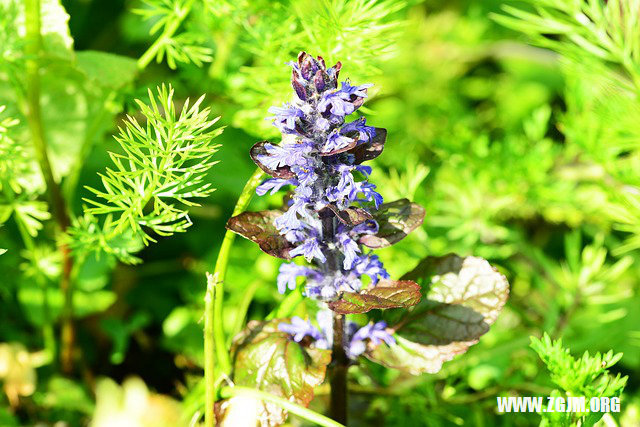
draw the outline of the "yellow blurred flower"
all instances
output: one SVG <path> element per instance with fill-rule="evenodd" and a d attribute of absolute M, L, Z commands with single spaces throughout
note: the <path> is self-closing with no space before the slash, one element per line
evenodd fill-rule
<path fill-rule="evenodd" d="M 150 392 L 145 384 L 140 378 L 132 377 L 125 380 L 121 386 L 108 378 L 104 378 L 98 381 L 96 388 L 96 407 L 90 427 L 176 427 L 180 425 L 180 407 L 177 401 L 167 396 Z"/>

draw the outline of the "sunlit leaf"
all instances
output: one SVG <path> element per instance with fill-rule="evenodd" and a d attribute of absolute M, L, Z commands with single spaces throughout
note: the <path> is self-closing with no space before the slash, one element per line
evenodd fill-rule
<path fill-rule="evenodd" d="M 420 304 L 409 309 L 390 313 L 389 319 L 394 318 L 390 327 L 396 332 L 397 346 L 378 346 L 369 350 L 367 357 L 388 367 L 404 370 L 413 374 L 439 372 L 443 363 L 464 352 L 489 330 L 490 325 L 494 323 L 508 297 L 509 287 L 507 280 L 484 259 L 475 257 L 462 258 L 456 255 L 449 255 L 442 257 L 429 257 L 424 260 L 413 270 L 405 275 L 402 279 L 413 279 L 422 285 L 424 295 Z"/>
<path fill-rule="evenodd" d="M 331 359 L 331 352 L 327 350 L 306 348 L 292 340 L 288 334 L 278 331 L 278 324 L 287 320 L 278 319 L 268 322 L 252 321 L 234 340 L 234 364 L 233 380 L 235 384 L 259 388 L 259 389 L 302 405 L 307 406 L 314 396 L 314 388 L 324 380 L 326 368 Z M 282 424 L 286 418 L 286 412 L 277 405 L 266 402 L 261 405 L 258 417 L 260 426 L 274 426 Z M 224 402 L 219 409 L 219 415 L 224 418 L 226 409 Z"/>
<path fill-rule="evenodd" d="M 260 212 L 244 212 L 228 220 L 226 228 L 258 244 L 261 250 L 273 256 L 284 259 L 291 259 L 289 252 L 294 246 L 282 236 L 274 225 L 274 220 L 283 214 L 281 211 L 264 211 Z"/>
<path fill-rule="evenodd" d="M 412 281 L 406 280 L 401 281 L 385 280 L 381 280 L 376 286 L 370 289 L 366 289 L 359 293 L 346 292 L 342 294 L 340 299 L 329 303 L 329 308 L 339 314 L 364 313 L 374 309 L 384 309 L 402 307 L 409 307 L 417 304 L 421 299 L 420 285 Z"/>
<path fill-rule="evenodd" d="M 102 86 L 113 89 L 119 89 L 132 82 L 138 69 L 134 59 L 105 52 L 85 50 L 77 53 L 77 62 L 78 68 L 84 72 L 93 82 Z"/>

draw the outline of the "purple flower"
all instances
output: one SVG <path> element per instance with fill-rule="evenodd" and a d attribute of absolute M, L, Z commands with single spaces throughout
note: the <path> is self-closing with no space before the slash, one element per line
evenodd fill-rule
<path fill-rule="evenodd" d="M 388 345 L 394 345 L 396 342 L 394 337 L 386 331 L 386 322 L 381 321 L 374 324 L 371 323 L 359 329 L 351 338 L 347 352 L 348 356 L 353 359 L 365 352 L 366 348 L 365 340 L 369 340 L 376 346 L 380 345 L 383 341 Z"/>
<path fill-rule="evenodd" d="M 306 165 L 309 161 L 306 156 L 312 149 L 312 141 L 306 141 L 299 143 L 286 143 L 281 145 L 265 144 L 264 147 L 268 154 L 258 156 L 259 161 L 269 168 L 274 169 L 285 166 Z"/>
<path fill-rule="evenodd" d="M 283 322 L 278 325 L 278 330 L 289 334 L 293 336 L 294 341 L 299 342 L 306 336 L 310 336 L 315 340 L 321 339 L 322 335 L 319 330 L 312 325 L 309 320 L 305 321 L 299 317 L 295 316 L 291 318 L 291 323 L 287 323 Z"/>
<path fill-rule="evenodd" d="M 293 257 L 300 255 L 303 255 L 307 261 L 311 261 L 312 259 L 316 259 L 323 263 L 327 260 L 321 248 L 320 243 L 316 235 L 308 238 L 300 245 L 290 251 L 290 255 Z"/>
<path fill-rule="evenodd" d="M 353 139 L 346 136 L 341 133 L 339 129 L 334 129 L 328 137 L 324 145 L 321 150 L 322 153 L 331 153 L 329 152 L 340 150 L 349 146 L 353 141 Z"/>
<path fill-rule="evenodd" d="M 383 198 L 379 193 L 375 191 L 376 185 L 370 183 L 365 181 L 359 183 L 359 192 L 363 194 L 363 198 L 358 201 L 373 201 L 377 210 L 383 202 Z"/>
<path fill-rule="evenodd" d="M 344 292 L 360 292 L 363 286 L 361 277 L 368 276 L 374 286 L 382 279 L 390 277 L 377 256 L 364 253 L 359 241 L 360 236 L 379 232 L 376 221 L 367 221 L 356 226 L 349 226 L 333 220 L 335 225 L 327 233 L 319 216 L 320 211 L 327 212 L 326 206 L 332 203 L 331 209 L 343 210 L 356 205 L 369 211 L 368 202 L 372 202 L 377 209 L 383 201 L 375 186 L 368 181 L 373 168 L 356 163 L 356 156 L 351 148 L 371 141 L 376 136 L 376 128 L 368 126 L 363 116 L 345 124 L 345 117 L 358 109 L 364 102 L 370 84 L 351 85 L 349 81 L 342 82 L 339 88 L 337 79 L 341 68 L 340 62 L 328 69 L 322 57 L 313 57 L 303 52 L 290 65 L 292 69 L 291 83 L 298 99 L 279 107 L 271 107 L 273 121 L 283 134 L 283 144 L 263 144 L 265 152 L 257 158 L 268 169 L 288 168 L 295 176 L 290 179 L 273 178 L 265 181 L 255 190 L 259 195 L 272 194 L 287 185 L 293 186 L 294 190 L 285 212 L 275 220 L 274 224 L 280 234 L 295 247 L 288 252 L 291 257 L 302 256 L 313 265 L 305 267 L 290 263 L 281 266 L 277 281 L 279 292 L 295 289 L 298 277 L 306 277 L 305 296 L 324 301 L 333 301 Z M 337 263 L 326 263 L 335 259 Z"/>
<path fill-rule="evenodd" d="M 345 333 L 343 339 L 343 345 L 348 357 L 354 360 L 366 351 L 366 341 L 369 340 L 375 346 L 381 345 L 384 341 L 389 346 L 396 344 L 395 338 L 386 331 L 387 324 L 383 321 L 375 323 L 370 323 L 363 327 L 359 328 L 357 324 L 347 320 L 345 327 Z M 283 332 L 290 334 L 296 342 L 300 342 L 304 337 L 309 336 L 315 341 L 315 347 L 325 349 L 330 349 L 333 344 L 333 327 L 331 311 L 327 310 L 321 310 L 316 314 L 316 319 L 320 327 L 319 329 L 312 325 L 310 321 L 305 321 L 299 317 L 293 317 L 290 323 L 280 323 L 277 328 Z"/>
<path fill-rule="evenodd" d="M 304 117 L 303 111 L 289 104 L 285 104 L 284 107 L 271 107 L 268 111 L 275 116 L 269 118 L 274 120 L 274 124 L 282 133 L 293 134 L 297 134 L 296 126 L 298 119 Z"/>
<path fill-rule="evenodd" d="M 379 226 L 375 220 L 368 220 L 356 226 L 351 229 L 351 234 L 354 236 L 366 235 L 371 234 L 376 234 L 379 230 Z"/>
<path fill-rule="evenodd" d="M 264 195 L 271 190 L 269 194 L 275 194 L 275 192 L 279 191 L 283 186 L 288 185 L 296 185 L 296 181 L 292 180 L 288 180 L 277 178 L 272 178 L 266 180 L 256 188 L 256 193 L 260 196 Z"/>
<path fill-rule="evenodd" d="M 357 254 L 361 251 L 359 245 L 350 237 L 348 233 L 342 233 L 337 236 L 338 242 L 341 248 L 344 255 L 343 267 L 346 271 L 352 268 L 354 263 L 357 258 Z"/>
<path fill-rule="evenodd" d="M 296 174 L 299 183 L 304 186 L 308 186 L 312 184 L 316 181 L 318 177 L 313 167 L 309 165 L 304 166 L 295 166 L 291 168 L 292 172 Z"/>
<path fill-rule="evenodd" d="M 368 254 L 368 255 L 357 257 L 354 261 L 352 268 L 358 276 L 366 275 L 371 278 L 373 287 L 378 283 L 380 279 L 387 279 L 390 277 L 388 273 L 384 268 L 382 263 L 377 255 Z"/>
<path fill-rule="evenodd" d="M 366 126 L 366 118 L 363 117 L 347 124 L 343 125 L 340 130 L 340 134 L 346 135 L 357 134 L 357 138 L 359 143 L 364 143 L 370 141 L 374 137 L 376 133 L 375 128 L 370 126 Z"/>
<path fill-rule="evenodd" d="M 316 273 L 312 269 L 292 263 L 283 263 L 279 269 L 279 274 L 277 278 L 277 284 L 279 293 L 284 294 L 286 289 L 293 290 L 295 289 L 297 285 L 296 281 L 297 277 L 307 277 L 312 276 Z"/>
<path fill-rule="evenodd" d="M 346 81 L 341 83 L 341 88 L 333 92 L 325 92 L 321 100 L 317 106 L 322 115 L 333 117 L 335 121 L 341 122 L 345 116 L 351 114 L 355 111 L 363 104 L 364 100 L 367 96 L 367 89 L 373 85 L 368 84 L 357 86 L 352 86 Z"/>

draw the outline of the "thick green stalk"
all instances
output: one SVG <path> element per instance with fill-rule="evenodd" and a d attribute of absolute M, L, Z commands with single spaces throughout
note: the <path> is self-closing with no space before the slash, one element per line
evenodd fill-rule
<path fill-rule="evenodd" d="M 224 280 L 230 252 L 235 236 L 233 232 L 227 230 L 219 251 L 213 275 L 209 275 L 205 300 L 205 311 L 204 315 L 205 321 L 204 335 L 205 347 L 205 383 L 206 387 L 205 418 L 205 427 L 211 427 L 215 425 L 213 406 L 215 398 L 217 379 L 222 375 L 229 375 L 231 371 L 231 362 L 227 347 L 223 324 L 223 314 Z M 244 211 L 248 205 L 257 187 L 263 179 L 264 174 L 260 169 L 256 169 L 245 185 L 243 190 L 238 199 L 233 212 L 234 216 Z"/>
<path fill-rule="evenodd" d="M 291 402 L 290 401 L 263 391 L 245 387 L 234 386 L 236 387 L 224 387 L 221 391 L 221 397 L 228 398 L 235 396 L 244 396 L 274 403 L 280 406 L 287 411 L 315 424 L 326 427 L 344 427 L 343 425 L 331 419 L 302 406 Z"/>
<path fill-rule="evenodd" d="M 64 232 L 70 224 L 70 220 L 64 199 L 59 186 L 54 178 L 47 152 L 47 148 L 42 123 L 40 99 L 40 59 L 42 48 L 40 0 L 25 0 L 26 38 L 25 52 L 27 57 L 26 66 L 26 77 L 27 117 L 31 135 L 37 159 L 47 187 L 47 191 L 54 217 L 61 231 Z M 73 367 L 73 353 L 74 331 L 72 320 L 72 297 L 71 282 L 72 258 L 68 246 L 61 243 L 59 247 L 62 255 L 62 269 L 60 287 L 64 296 L 64 304 L 62 316 L 61 345 L 60 359 L 63 372 L 70 373 Z"/>

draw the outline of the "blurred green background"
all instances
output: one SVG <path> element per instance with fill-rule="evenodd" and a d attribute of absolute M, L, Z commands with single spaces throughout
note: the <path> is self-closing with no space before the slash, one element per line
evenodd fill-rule
<path fill-rule="evenodd" d="M 611 372 L 629 376 L 620 412 L 607 420 L 622 426 L 640 426 L 640 237 L 640 161 L 640 89 L 633 84 L 639 58 L 630 54 L 631 64 L 595 54 L 583 43 L 536 48 L 532 31 L 516 31 L 498 23 L 492 14 L 506 15 L 502 1 L 335 0 L 313 1 L 208 1 L 62 0 L 69 17 L 67 33 L 64 11 L 48 0 L 52 11 L 48 55 L 43 64 L 43 119 L 54 166 L 76 215 L 81 215 L 85 186 L 99 186 L 98 173 L 109 166 L 108 150 L 119 151 L 113 138 L 126 113 L 137 114 L 136 98 L 147 101 L 147 90 L 164 82 L 173 84 L 177 103 L 206 94 L 205 103 L 225 127 L 209 178 L 216 192 L 190 211 L 191 229 L 141 249 L 139 265 L 125 265 L 111 256 L 92 254 L 77 270 L 75 295 L 77 342 L 82 354 L 82 368 L 72 380 L 58 375 L 55 363 L 37 361 L 47 338 L 43 324 L 59 315 L 63 298 L 56 286 L 61 264 L 43 201 L 41 179 L 28 168 L 17 178 L 25 189 L 17 202 L 0 199 L 0 247 L 8 250 L 0 258 L 0 344 L 0 368 L 8 366 L 0 395 L 0 425 L 124 425 L 185 425 L 202 403 L 202 316 L 206 271 L 212 271 L 226 224 L 244 184 L 254 169 L 247 150 L 259 139 L 277 140 L 278 132 L 266 119 L 268 107 L 290 99 L 288 62 L 301 50 L 344 64 L 341 76 L 355 83 L 375 83 L 364 109 L 370 124 L 389 130 L 384 154 L 375 160 L 372 180 L 386 200 L 408 197 L 427 208 L 424 226 L 399 244 L 378 252 L 393 278 L 411 269 L 423 256 L 453 253 L 485 257 L 505 274 L 511 283 L 511 297 L 496 324 L 468 353 L 447 363 L 439 374 L 410 377 L 364 361 L 352 369 L 352 425 L 385 426 L 425 425 L 526 426 L 540 423 L 538 414 L 497 414 L 496 396 L 548 396 L 555 387 L 541 361 L 529 347 L 530 335 L 561 338 L 574 356 L 611 350 L 625 354 Z M 263 319 L 283 298 L 274 286 L 279 262 L 240 238 L 232 250 L 225 295 L 225 328 L 229 334 L 242 326 L 245 319 Z M 3 0 L 0 4 L 0 104 L 8 107 L 1 115 L 21 120 L 8 133 L 17 141 L 29 141 L 21 104 L 21 0 Z M 160 62 L 136 63 L 160 37 L 148 33 L 163 15 L 176 20 L 176 4 L 188 12 L 171 37 L 175 48 Z M 37 245 L 26 248 L 14 215 L 31 220 Z M 281 195 L 253 199 L 250 210 L 280 206 Z M 327 387 L 321 387 L 311 407 L 322 412 L 328 403 Z M 136 421 L 136 411 L 163 414 L 156 420 Z M 549 30 L 550 40 L 564 43 L 565 36 Z M 5 163 L 17 154 L 0 152 Z M 146 19 L 139 11 L 161 11 Z M 307 307 L 300 305 L 297 314 L 305 317 Z"/>

